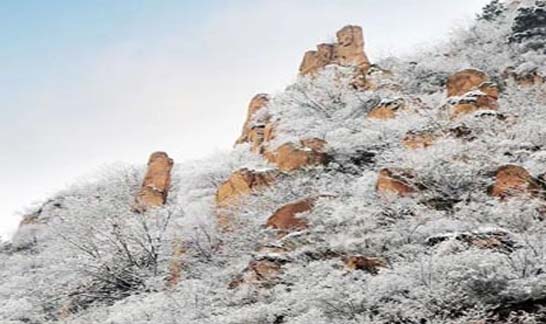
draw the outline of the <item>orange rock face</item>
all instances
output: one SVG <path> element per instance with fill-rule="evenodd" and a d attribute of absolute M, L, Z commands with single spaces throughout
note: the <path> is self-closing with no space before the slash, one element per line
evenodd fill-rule
<path fill-rule="evenodd" d="M 364 41 L 362 28 L 358 26 L 353 26 L 349 25 L 344 27 L 336 33 L 337 39 L 337 43 L 333 44 L 319 44 L 316 50 L 306 52 L 299 69 L 301 75 L 311 74 L 316 72 L 329 64 L 337 64 L 343 66 L 356 66 L 360 75 L 365 76 L 370 66 L 369 61 L 364 51 Z"/>
<path fill-rule="evenodd" d="M 277 175 L 277 171 L 266 171 L 260 172 L 247 169 L 241 169 L 236 171 L 224 182 L 218 188 L 216 195 L 216 204 L 220 209 L 217 214 L 218 220 L 218 224 L 222 229 L 227 230 L 230 228 L 233 216 L 228 212 L 221 209 L 236 205 L 237 205 L 242 196 L 249 194 L 254 191 L 271 185 L 275 180 Z"/>
<path fill-rule="evenodd" d="M 373 274 L 377 274 L 380 268 L 386 268 L 387 264 L 385 260 L 375 257 L 368 257 L 360 255 L 353 256 L 347 256 L 342 259 L 346 266 L 350 270 L 359 270 L 366 271 Z"/>
<path fill-rule="evenodd" d="M 251 285 L 266 286 L 272 286 L 282 273 L 282 267 L 280 263 L 274 261 L 266 260 L 252 260 L 249 264 L 237 278 L 230 282 L 229 287 L 230 289 L 234 289 L 244 284 Z"/>
<path fill-rule="evenodd" d="M 383 103 L 372 109 L 368 114 L 368 118 L 372 119 L 383 120 L 391 119 L 395 118 L 398 111 L 404 108 L 405 104 L 403 100 L 395 100 Z"/>
<path fill-rule="evenodd" d="M 162 206 L 166 201 L 171 180 L 171 172 L 174 162 L 165 152 L 156 152 L 151 155 L 149 159 L 147 172 L 140 190 L 137 195 L 134 210 L 137 212 L 144 212 L 150 208 Z"/>
<path fill-rule="evenodd" d="M 300 74 L 304 75 L 315 72 L 321 69 L 327 65 L 333 63 L 334 53 L 334 45 L 330 44 L 317 44 L 317 50 L 307 51 L 304 56 L 299 68 Z"/>
<path fill-rule="evenodd" d="M 302 140 L 299 145 L 292 143 L 285 143 L 272 152 L 265 152 L 264 157 L 270 162 L 276 164 L 279 169 L 286 172 L 293 171 L 304 167 L 313 166 L 324 165 L 328 163 L 329 157 L 327 153 L 323 152 L 323 149 L 326 144 L 325 141 L 318 139 L 309 139 L 305 140 Z"/>
<path fill-rule="evenodd" d="M 308 222 L 302 218 L 297 218 L 298 214 L 306 212 L 311 211 L 314 206 L 316 199 L 312 198 L 305 199 L 294 202 L 287 204 L 275 211 L 273 215 L 267 220 L 266 227 L 285 231 L 289 231 L 300 230 L 304 229 L 308 227 Z"/>
<path fill-rule="evenodd" d="M 407 170 L 397 169 L 389 169 L 385 168 L 385 169 L 380 170 L 377 181 L 376 186 L 376 191 L 380 193 L 391 194 L 395 194 L 402 197 L 410 195 L 418 191 L 412 181 L 415 177 L 411 172 Z"/>
<path fill-rule="evenodd" d="M 250 193 L 255 190 L 268 186 L 274 182 L 276 177 L 277 171 L 266 171 L 260 172 L 247 169 L 241 169 L 236 171 L 224 182 L 220 186 L 217 191 L 216 200 L 217 205 L 221 207 L 225 207 L 235 203 L 242 196 Z"/>
<path fill-rule="evenodd" d="M 259 146 L 263 140 L 263 131 L 264 125 L 253 125 L 252 122 L 255 113 L 259 110 L 265 107 L 268 103 L 270 99 L 267 94 L 258 94 L 253 97 L 249 104 L 248 108 L 247 115 L 245 122 L 243 126 L 242 134 L 236 142 L 236 144 L 239 144 L 247 142 L 251 143 L 254 146 Z"/>
<path fill-rule="evenodd" d="M 495 183 L 489 190 L 490 195 L 503 199 L 508 197 L 520 195 L 538 195 L 541 191 L 540 183 L 529 174 L 527 170 L 519 166 L 513 165 L 506 165 L 497 169 Z"/>
<path fill-rule="evenodd" d="M 486 109 L 491 110 L 498 110 L 498 105 L 499 91 L 496 84 L 489 82 L 489 77 L 482 71 L 472 69 L 468 69 L 456 73 L 448 78 L 447 89 L 448 93 L 448 97 L 461 97 L 451 108 L 451 118 L 455 119 L 467 114 L 480 110 Z"/>
<path fill-rule="evenodd" d="M 362 27 L 349 25 L 344 27 L 336 33 L 337 39 L 337 44 L 335 45 L 334 54 L 336 62 L 340 65 L 345 66 L 353 65 L 358 67 L 359 70 L 365 75 L 370 67 L 370 63 L 364 51 L 364 40 Z"/>
<path fill-rule="evenodd" d="M 489 77 L 483 72 L 478 70 L 472 69 L 465 69 L 454 74 L 449 77 L 447 83 L 447 97 L 462 96 L 467 93 L 474 90 L 478 89 L 481 84 L 485 82 L 489 81 Z"/>

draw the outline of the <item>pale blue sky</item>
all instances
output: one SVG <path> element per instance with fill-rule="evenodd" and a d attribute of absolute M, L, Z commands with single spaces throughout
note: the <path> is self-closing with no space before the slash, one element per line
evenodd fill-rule
<path fill-rule="evenodd" d="M 239 1 L 49 0 L 3 0 L 0 4 L 0 128 L 0 198 L 0 234 L 13 232 L 24 207 L 42 199 L 105 164 L 116 162 L 144 163 L 153 150 L 166 150 L 178 161 L 205 156 L 213 151 L 229 149 L 237 136 L 245 116 L 247 102 L 256 92 L 277 92 L 295 78 L 303 52 L 318 43 L 333 40 L 335 31 L 347 23 L 364 26 L 367 51 L 373 60 L 389 54 L 403 54 L 420 44 L 446 38 L 452 27 L 467 23 L 488 0 L 319 0 Z"/>

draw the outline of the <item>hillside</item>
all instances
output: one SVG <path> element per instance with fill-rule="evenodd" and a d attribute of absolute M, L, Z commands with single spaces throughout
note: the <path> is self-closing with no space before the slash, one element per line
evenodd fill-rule
<path fill-rule="evenodd" d="M 322 44 L 304 54 L 297 81 L 278 94 L 258 94 L 251 100 L 241 134 L 232 150 L 189 163 L 178 163 L 161 151 L 152 154 L 147 165 L 119 165 L 56 194 L 26 215 L 11 242 L 0 243 L 0 324 L 70 323 L 147 324 L 167 323 L 228 324 L 441 324 L 546 323 L 546 4 L 543 0 L 505 1 L 492 1 L 469 29 L 459 30 L 446 42 L 404 58 L 389 57 L 371 63 L 365 53 L 365 29 L 350 24 L 337 31 L 335 44 Z"/>

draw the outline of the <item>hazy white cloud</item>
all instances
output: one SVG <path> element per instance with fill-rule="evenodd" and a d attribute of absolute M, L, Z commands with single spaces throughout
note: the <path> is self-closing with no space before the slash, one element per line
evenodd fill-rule
<path fill-rule="evenodd" d="M 2 85 L 10 90 L 24 94 L 8 105 L 6 110 L 1 112 L 0 173 L 4 183 L 0 190 L 3 200 L 0 206 L 0 233 L 11 233 L 16 227 L 20 217 L 13 213 L 33 201 L 41 199 L 70 183 L 77 177 L 104 164 L 118 161 L 144 163 L 152 151 L 165 150 L 178 161 L 204 156 L 215 150 L 229 149 L 240 131 L 248 101 L 255 93 L 279 91 L 295 77 L 303 52 L 320 42 L 333 40 L 334 32 L 347 23 L 364 25 L 367 49 L 372 59 L 391 54 L 405 54 L 417 45 L 446 37 L 453 25 L 466 23 L 488 0 L 479 0 L 305 1 L 240 1 L 220 10 L 212 9 L 197 26 L 187 27 L 172 21 L 173 29 L 164 34 L 146 34 L 87 54 L 81 61 L 65 64 L 69 72 L 50 76 L 46 83 L 33 83 L 24 89 L 9 89 L 10 84 Z"/>

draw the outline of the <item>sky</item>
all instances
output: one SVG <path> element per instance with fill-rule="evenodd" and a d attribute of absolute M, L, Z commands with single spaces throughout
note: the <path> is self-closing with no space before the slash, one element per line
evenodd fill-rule
<path fill-rule="evenodd" d="M 178 162 L 204 157 L 216 151 L 229 150 L 238 136 L 245 118 L 248 102 L 255 93 L 277 93 L 294 80 L 304 52 L 319 43 L 333 41 L 335 32 L 346 24 L 363 25 L 367 53 L 372 61 L 391 55 L 404 55 L 448 37 L 454 28 L 468 25 L 476 14 L 489 0 L 232 0 L 163 0 L 159 1 L 143 0 L 3 0 L 0 6 L 0 177 L 0 235 L 7 239 L 13 234 L 23 214 L 54 193 L 110 164 L 118 162 L 144 164 L 152 151 L 164 150 Z"/>

